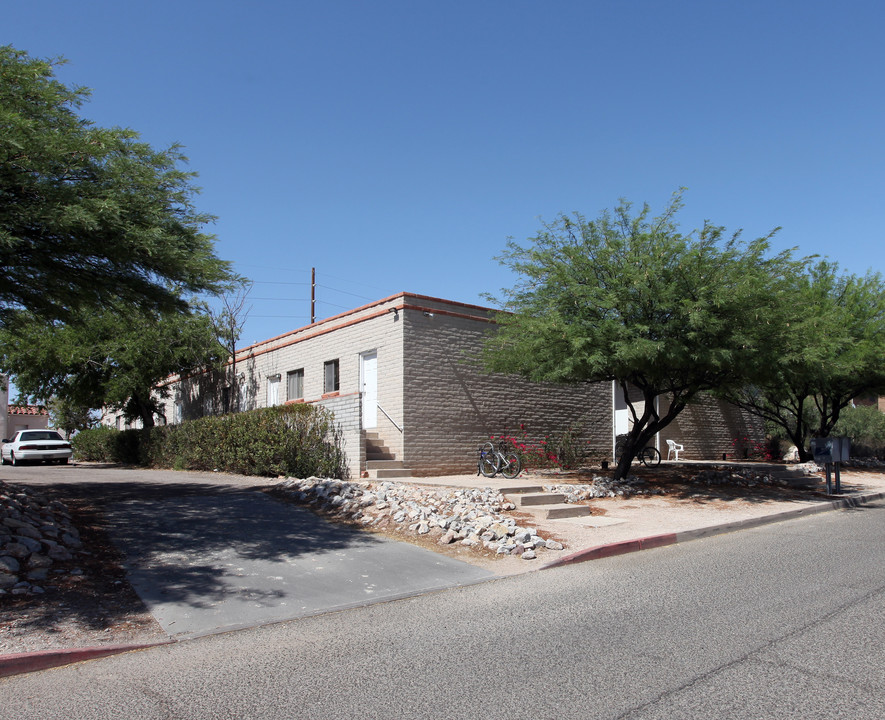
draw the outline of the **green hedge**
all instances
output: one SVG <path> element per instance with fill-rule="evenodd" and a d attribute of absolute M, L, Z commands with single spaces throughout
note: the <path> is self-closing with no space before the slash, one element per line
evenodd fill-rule
<path fill-rule="evenodd" d="M 82 460 L 89 460 L 101 462 L 122 462 L 130 465 L 134 462 L 130 457 L 124 458 L 125 453 L 124 448 L 126 444 L 123 437 L 125 433 L 103 426 L 80 431 L 71 440 L 75 457 Z M 137 461 L 137 453 L 134 460 Z"/>
<path fill-rule="evenodd" d="M 73 439 L 75 456 L 79 459 L 142 465 L 151 467 L 196 470 L 217 470 L 247 475 L 272 476 L 346 478 L 347 470 L 340 431 L 331 412 L 316 405 L 297 404 L 228 415 L 207 417 L 175 425 L 159 426 L 146 430 L 118 430 L 101 428 L 79 432 Z"/>

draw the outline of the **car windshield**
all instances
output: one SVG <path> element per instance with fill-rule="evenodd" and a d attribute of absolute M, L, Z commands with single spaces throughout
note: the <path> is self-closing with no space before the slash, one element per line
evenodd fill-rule
<path fill-rule="evenodd" d="M 21 441 L 54 440 L 64 440 L 57 432 L 51 431 L 28 431 L 22 433 L 19 439 Z"/>

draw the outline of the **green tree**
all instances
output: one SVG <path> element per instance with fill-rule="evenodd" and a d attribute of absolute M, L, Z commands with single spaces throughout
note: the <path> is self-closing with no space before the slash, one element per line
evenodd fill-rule
<path fill-rule="evenodd" d="M 0 331 L 3 369 L 15 377 L 16 385 L 23 395 L 39 398 L 55 398 L 76 407 L 98 408 L 104 406 L 122 409 L 128 419 L 140 418 L 144 427 L 154 426 L 155 416 L 161 412 L 158 401 L 167 392 L 157 384 L 171 374 L 188 372 L 215 366 L 226 359 L 224 348 L 218 341 L 212 322 L 205 312 L 178 312 L 127 313 L 121 308 L 113 307 L 105 311 L 90 311 L 79 313 L 76 323 L 44 323 L 32 316 L 27 323 L 20 315 L 14 329 Z"/>
<path fill-rule="evenodd" d="M 62 398 L 54 397 L 49 400 L 48 407 L 52 427 L 63 430 L 68 437 L 73 433 L 94 427 L 97 421 L 93 410 L 87 406 L 78 406 Z"/>
<path fill-rule="evenodd" d="M 885 414 L 874 405 L 859 405 L 846 407 L 841 414 L 838 422 L 833 431 L 836 435 L 850 437 L 852 445 L 852 453 L 854 453 L 854 446 L 860 446 L 860 452 L 876 452 L 880 454 L 885 446 Z"/>
<path fill-rule="evenodd" d="M 156 151 L 130 129 L 98 127 L 77 113 L 90 94 L 84 87 L 68 87 L 55 79 L 54 68 L 63 60 L 39 60 L 8 45 L 0 47 L 0 267 L 0 323 L 6 323 L 16 311 L 24 309 L 45 320 L 68 319 L 80 308 L 137 307 L 153 311 L 185 310 L 189 294 L 219 290 L 231 279 L 228 264 L 214 255 L 214 237 L 200 230 L 212 217 L 195 211 L 193 173 L 179 169 L 185 159 L 178 146 Z"/>
<path fill-rule="evenodd" d="M 624 393 L 633 420 L 624 451 L 613 473 L 617 479 L 626 476 L 633 458 L 700 393 L 743 382 L 749 370 L 766 362 L 772 350 L 763 337 L 777 326 L 782 310 L 783 278 L 790 277 L 800 265 L 790 253 L 770 254 L 770 235 L 745 243 L 737 232 L 728 237 L 724 228 L 707 223 L 697 233 L 682 234 L 674 218 L 681 205 L 681 193 L 675 194 L 662 216 L 652 217 L 648 205 L 634 215 L 631 204 L 624 201 L 612 212 L 606 211 L 593 221 L 579 214 L 558 216 L 524 247 L 511 241 L 501 261 L 520 278 L 512 289 L 503 291 L 497 331 L 487 341 L 484 358 L 488 370 L 519 374 L 536 381 L 575 382 L 616 381 Z M 655 408 L 655 398 L 664 395 L 670 400 L 664 413 Z"/>
<path fill-rule="evenodd" d="M 840 273 L 837 264 L 822 260 L 796 279 L 790 292 L 789 317 L 782 327 L 778 345 L 779 350 L 759 375 L 746 385 L 722 389 L 720 393 L 723 397 L 780 428 L 796 446 L 802 461 L 812 460 L 808 439 L 813 436 L 824 437 L 829 436 L 839 421 L 841 412 L 859 395 L 885 392 L 885 285 L 880 275 L 871 273 L 863 277 Z"/>

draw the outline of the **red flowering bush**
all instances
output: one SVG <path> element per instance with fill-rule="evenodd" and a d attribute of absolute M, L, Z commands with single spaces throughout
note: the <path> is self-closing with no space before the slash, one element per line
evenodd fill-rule
<path fill-rule="evenodd" d="M 776 462 L 780 460 L 779 444 L 776 439 L 768 439 L 761 441 L 744 437 L 732 439 L 732 449 L 731 457 L 735 460 L 747 459 L 758 460 L 769 462 Z"/>
<path fill-rule="evenodd" d="M 531 438 L 524 424 L 520 424 L 518 433 L 506 433 L 491 436 L 492 442 L 502 442 L 506 447 L 519 455 L 523 467 L 539 469 L 570 469 L 578 466 L 585 458 L 588 452 L 582 450 L 572 430 L 566 430 L 558 437 L 552 439 L 549 435 L 537 438 Z"/>

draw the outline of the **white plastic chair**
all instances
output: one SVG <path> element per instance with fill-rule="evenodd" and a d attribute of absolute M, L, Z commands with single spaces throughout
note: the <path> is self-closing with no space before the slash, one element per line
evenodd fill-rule
<path fill-rule="evenodd" d="M 679 462 L 679 453 L 684 450 L 684 446 L 681 444 L 676 444 L 673 440 L 666 440 L 668 447 L 668 452 L 667 459 L 670 459 L 671 454 L 675 454 L 675 460 Z"/>

